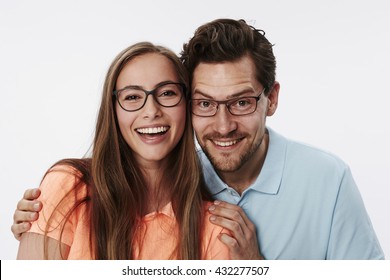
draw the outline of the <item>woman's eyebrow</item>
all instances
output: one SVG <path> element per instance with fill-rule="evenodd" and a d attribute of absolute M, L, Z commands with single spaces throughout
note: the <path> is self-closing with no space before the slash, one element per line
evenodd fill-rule
<path fill-rule="evenodd" d="M 116 91 L 127 89 L 146 89 L 142 86 L 138 85 L 126 85 L 126 86 Z M 154 89 L 163 85 L 173 83 L 179 83 L 171 80 L 165 80 L 160 82 L 155 85 Z"/>

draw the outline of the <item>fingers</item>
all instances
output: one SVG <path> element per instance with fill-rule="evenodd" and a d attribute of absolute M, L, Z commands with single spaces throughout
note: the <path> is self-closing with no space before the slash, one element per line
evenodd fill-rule
<path fill-rule="evenodd" d="M 18 202 L 17 206 L 17 210 L 21 211 L 25 211 L 38 212 L 42 209 L 42 203 L 39 201 L 35 200 L 31 200 L 24 198 Z"/>
<path fill-rule="evenodd" d="M 225 233 L 221 233 L 218 237 L 219 240 L 226 245 L 229 249 L 231 259 L 236 260 L 261 260 L 265 258 L 259 252 L 257 244 L 253 244 L 253 245 L 248 247 L 244 247 L 234 238 Z"/>
<path fill-rule="evenodd" d="M 218 236 L 219 240 L 233 250 L 233 254 L 231 254 L 231 257 L 233 257 L 234 253 L 239 247 L 239 245 L 236 239 L 232 237 L 227 234 L 226 234 L 223 233 Z"/>
<path fill-rule="evenodd" d="M 20 240 L 22 233 L 26 232 L 27 231 L 31 228 L 31 223 L 26 222 L 22 222 L 24 223 L 14 224 L 11 226 L 11 230 L 14 235 L 15 238 L 20 241 Z"/>
<path fill-rule="evenodd" d="M 240 206 L 239 206 L 222 201 L 217 200 L 213 202 L 216 207 L 216 211 L 215 214 L 236 220 L 242 220 L 249 228 L 253 225 Z M 226 209 L 227 211 L 226 212 L 222 209 Z"/>
<path fill-rule="evenodd" d="M 36 188 L 32 188 L 34 189 L 27 189 L 24 194 L 23 197 L 23 199 L 29 200 L 33 200 L 38 198 L 39 197 L 41 192 L 40 189 Z"/>
<path fill-rule="evenodd" d="M 228 230 L 227 234 L 221 234 L 222 240 L 230 249 L 231 253 L 231 257 L 233 257 L 240 254 L 240 251 L 249 246 L 248 242 L 253 239 L 253 233 L 249 230 L 244 221 L 237 211 L 232 210 L 224 208 L 220 209 L 216 207 L 214 211 L 212 210 L 209 211 L 214 214 L 210 218 L 211 222 L 220 226 Z"/>
<path fill-rule="evenodd" d="M 220 208 L 213 205 L 209 209 L 209 210 L 212 215 L 210 216 L 210 220 L 211 222 L 231 231 L 233 236 L 237 238 L 244 235 L 244 229 L 246 226 L 244 221 L 238 212 L 236 211 L 224 208 Z"/>
<path fill-rule="evenodd" d="M 13 219 L 14 219 L 14 224 L 20 224 L 24 222 L 32 222 L 38 219 L 39 215 L 38 212 L 22 211 L 21 211 L 17 209 L 15 211 Z"/>
<path fill-rule="evenodd" d="M 18 202 L 16 211 L 15 209 L 13 218 L 14 222 L 12 226 L 11 225 L 11 230 L 17 240 L 20 240 L 21 234 L 27 231 L 31 228 L 31 222 L 37 220 L 39 216 L 39 212 L 42 208 L 42 203 L 36 200 L 40 195 L 40 190 L 35 188 L 36 189 L 30 189 L 26 190 L 24 194 L 22 199 Z"/>
<path fill-rule="evenodd" d="M 16 210 L 14 214 L 14 223 L 11 227 L 11 230 L 17 240 L 20 240 L 22 234 L 27 231 L 31 228 L 31 222 L 32 222 L 38 219 L 39 215 L 37 212 L 28 212 L 24 211 Z"/>
<path fill-rule="evenodd" d="M 36 188 L 34 189 L 29 189 L 24 192 L 23 197 L 18 203 L 16 207 L 17 207 L 17 210 L 24 211 L 30 211 L 37 212 L 41 210 L 42 208 L 42 204 L 40 201 L 36 200 L 41 194 L 41 190 Z M 23 219 L 18 220 L 23 222 Z M 15 222 L 15 218 L 14 216 L 14 220 Z"/>
<path fill-rule="evenodd" d="M 209 210 L 212 215 L 210 218 L 211 222 L 225 228 L 231 230 L 234 236 L 239 238 L 240 236 L 244 235 L 245 238 L 249 238 L 252 231 L 255 231 L 255 228 L 253 224 L 247 217 L 243 210 L 239 206 L 220 201 L 215 201 L 213 205 L 209 207 Z"/>
<path fill-rule="evenodd" d="M 210 220 L 213 224 L 216 224 L 228 230 L 228 232 L 222 233 L 218 236 L 221 242 L 225 244 L 229 249 L 232 259 L 262 259 L 257 242 L 256 229 L 254 225 L 239 206 L 220 201 L 215 201 L 213 205 L 209 207 L 209 212 L 211 213 Z"/>

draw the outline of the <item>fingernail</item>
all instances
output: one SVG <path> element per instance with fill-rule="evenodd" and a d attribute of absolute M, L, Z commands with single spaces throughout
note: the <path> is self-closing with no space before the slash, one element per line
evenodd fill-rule
<path fill-rule="evenodd" d="M 215 205 L 219 205 L 221 202 L 222 201 L 216 200 L 214 202 Z"/>
<path fill-rule="evenodd" d="M 41 203 L 36 203 L 33 205 L 33 209 L 37 211 L 39 210 L 40 204 Z"/>
<path fill-rule="evenodd" d="M 31 213 L 30 216 L 31 219 L 35 219 L 37 214 L 38 213 L 33 212 L 35 213 Z"/>
<path fill-rule="evenodd" d="M 211 215 L 209 219 L 211 221 L 215 221 L 216 220 L 216 216 L 212 215 Z"/>
<path fill-rule="evenodd" d="M 216 207 L 212 205 L 212 206 L 209 207 L 209 210 L 212 211 L 216 209 Z"/>

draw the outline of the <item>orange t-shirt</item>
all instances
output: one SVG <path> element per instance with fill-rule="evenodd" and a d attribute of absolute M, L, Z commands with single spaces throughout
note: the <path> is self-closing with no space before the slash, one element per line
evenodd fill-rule
<path fill-rule="evenodd" d="M 92 259 L 89 243 L 89 219 L 86 214 L 86 205 L 85 203 L 78 207 L 69 217 L 65 224 L 63 219 L 77 199 L 85 198 L 86 192 L 86 186 L 82 185 L 79 192 L 74 192 L 74 185 L 76 178 L 73 171 L 67 166 L 57 166 L 47 174 L 40 186 L 41 192 L 40 199 L 44 205 L 37 221 L 33 223 L 29 232 L 35 233 L 43 235 L 47 224 L 47 221 L 62 198 L 70 191 L 75 193 L 61 205 L 61 209 L 57 209 L 49 231 L 48 236 L 54 239 L 59 240 L 70 247 L 68 259 Z M 135 238 L 133 254 L 134 259 L 143 259 L 147 260 L 156 259 L 162 260 L 167 259 L 171 259 L 177 242 L 177 226 L 171 203 L 169 203 L 157 212 L 150 213 L 143 217 L 141 225 L 138 229 L 137 236 L 142 238 Z M 201 255 L 201 259 L 230 259 L 228 248 L 216 237 L 222 232 L 223 228 L 212 224 L 209 220 L 210 213 L 206 210 L 210 206 L 210 202 L 205 202 L 204 207 L 205 211 L 204 226 Z M 63 225 L 62 237 L 60 237 Z"/>

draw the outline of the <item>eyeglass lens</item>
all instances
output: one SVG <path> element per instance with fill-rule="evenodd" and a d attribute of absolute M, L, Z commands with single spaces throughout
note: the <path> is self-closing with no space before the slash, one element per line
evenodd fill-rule
<path fill-rule="evenodd" d="M 195 115 L 202 116 L 212 116 L 216 114 L 220 104 L 225 104 L 230 113 L 234 115 L 244 115 L 252 113 L 256 110 L 257 106 L 257 102 L 259 99 L 259 97 L 255 97 L 251 96 L 252 97 L 241 97 L 236 99 L 224 101 L 220 101 L 201 99 L 195 99 L 191 100 L 191 105 L 192 111 Z"/>
<path fill-rule="evenodd" d="M 125 88 L 117 92 L 117 97 L 118 101 L 122 108 L 128 111 L 134 111 L 138 110 L 142 108 L 146 102 L 148 95 L 153 95 L 158 104 L 165 107 L 172 107 L 177 105 L 180 101 L 183 95 L 183 88 L 181 84 L 175 83 L 169 83 L 160 86 L 151 91 L 147 91 L 139 87 L 131 86 Z"/>

